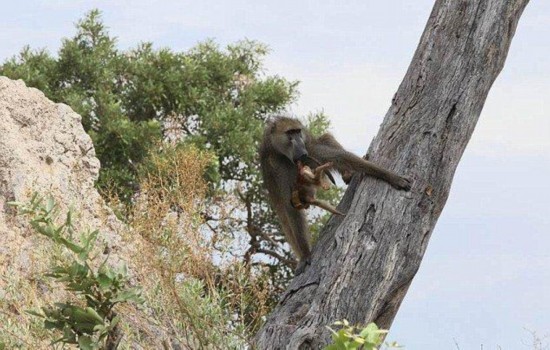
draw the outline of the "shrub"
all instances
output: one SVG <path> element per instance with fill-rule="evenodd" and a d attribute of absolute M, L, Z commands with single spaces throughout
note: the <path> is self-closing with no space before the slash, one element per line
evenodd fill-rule
<path fill-rule="evenodd" d="M 352 350 L 356 349 L 365 350 L 378 350 L 384 342 L 384 338 L 388 331 L 387 330 L 379 329 L 375 323 L 369 323 L 366 327 L 353 326 L 346 320 L 334 322 L 334 325 L 341 328 L 337 331 L 329 327 L 328 327 L 332 334 L 333 343 L 325 347 L 324 350 Z M 386 343 L 386 347 L 396 348 L 400 347 L 395 341 L 390 344 Z"/>
<path fill-rule="evenodd" d="M 114 310 L 116 304 L 130 302 L 141 304 L 140 288 L 129 288 L 128 275 L 125 265 L 118 268 L 109 267 L 106 259 L 95 268 L 93 252 L 98 234 L 98 230 L 77 232 L 73 223 L 73 212 L 69 210 L 62 224 L 56 224 L 60 212 L 52 197 L 45 201 L 35 193 L 28 204 L 9 203 L 18 207 L 21 214 L 28 215 L 33 229 L 62 247 L 70 253 L 68 258 L 51 269 L 47 276 L 62 284 L 76 297 L 76 301 L 57 302 L 38 311 L 26 311 L 30 314 L 44 319 L 43 325 L 46 330 L 58 330 L 54 335 L 62 334 L 51 343 L 77 344 L 82 349 L 115 349 L 123 335 L 119 326 L 120 318 Z"/>

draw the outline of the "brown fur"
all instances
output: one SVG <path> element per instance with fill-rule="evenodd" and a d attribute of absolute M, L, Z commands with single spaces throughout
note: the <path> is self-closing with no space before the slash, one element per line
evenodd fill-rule
<path fill-rule="evenodd" d="M 319 187 L 327 191 L 330 187 L 330 183 L 324 171 L 332 166 L 332 163 L 326 163 L 317 167 L 313 170 L 308 166 L 298 162 L 298 179 L 292 194 L 292 203 L 294 208 L 299 209 L 308 209 L 310 205 L 314 205 L 326 210 L 334 214 L 343 216 L 344 214 L 328 203 L 316 198 L 316 193 Z"/>

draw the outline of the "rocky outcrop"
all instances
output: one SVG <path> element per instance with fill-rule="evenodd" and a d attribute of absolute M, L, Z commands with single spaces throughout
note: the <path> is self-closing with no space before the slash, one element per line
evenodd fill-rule
<path fill-rule="evenodd" d="M 132 267 L 131 258 L 136 255 L 143 243 L 139 237 L 124 238 L 125 226 L 119 222 L 100 196 L 94 186 L 100 167 L 91 139 L 85 132 L 81 124 L 81 117 L 68 106 L 51 102 L 39 90 L 26 87 L 22 81 L 14 81 L 0 76 L 0 325 L 0 334 L 21 343 L 23 347 L 39 348 L 49 343 L 46 335 L 31 329 L 35 323 L 24 311 L 58 299 L 59 286 L 52 285 L 41 276 L 48 267 L 52 246 L 50 242 L 29 230 L 26 218 L 18 216 L 14 209 L 7 205 L 8 201 L 26 202 L 34 192 L 44 195 L 52 195 L 64 210 L 71 206 L 77 214 L 77 221 L 86 226 L 101 230 L 100 244 L 108 246 L 109 261 L 115 264 L 124 260 Z M 130 328 L 140 328 L 140 333 L 151 335 L 150 339 L 159 340 L 166 337 L 161 329 L 147 323 L 148 316 L 145 311 L 134 310 L 129 313 Z"/>
<path fill-rule="evenodd" d="M 34 191 L 44 195 L 52 195 L 60 204 L 73 206 L 83 222 L 92 227 L 98 227 L 102 229 L 104 240 L 116 250 L 121 248 L 119 232 L 121 228 L 116 218 L 107 207 L 95 188 L 94 183 L 98 176 L 100 165 L 95 153 L 91 139 L 85 132 L 81 124 L 81 117 L 66 105 L 51 102 L 37 89 L 27 88 L 22 81 L 13 81 L 4 77 L 0 77 L 0 232 L 0 266 L 9 265 L 17 268 L 24 272 L 30 267 L 21 256 L 27 255 L 28 244 L 20 230 L 24 225 L 13 216 L 13 209 L 6 205 L 7 200 L 25 202 Z"/>

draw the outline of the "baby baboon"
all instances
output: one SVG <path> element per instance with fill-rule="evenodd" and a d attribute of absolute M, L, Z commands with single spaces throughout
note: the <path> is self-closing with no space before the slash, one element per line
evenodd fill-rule
<path fill-rule="evenodd" d="M 309 159 L 314 159 L 323 164 L 330 163 L 330 168 L 339 172 L 347 184 L 351 180 L 352 172 L 360 172 L 384 180 L 398 189 L 410 190 L 410 181 L 399 176 L 347 151 L 328 133 L 317 138 L 312 136 L 297 119 L 285 117 L 276 117 L 265 127 L 263 141 L 260 147 L 260 156 L 262 175 L 274 209 L 278 217 L 287 241 L 291 246 L 299 261 L 296 273 L 300 273 L 308 262 L 311 253 L 310 246 L 310 235 L 304 211 L 294 208 L 292 204 L 292 194 L 296 187 L 299 176 L 298 161 L 305 162 Z"/>
<path fill-rule="evenodd" d="M 292 199 L 291 199 L 293 207 L 299 210 L 304 209 L 308 209 L 310 205 L 315 205 L 332 213 L 338 215 L 345 215 L 330 204 L 322 200 L 316 198 L 316 192 L 319 187 L 327 191 L 330 187 L 330 183 L 324 171 L 333 166 L 331 162 L 316 167 L 313 171 L 309 166 L 302 163 L 302 161 L 297 161 L 298 173 L 298 178 L 295 186 L 292 192 Z"/>

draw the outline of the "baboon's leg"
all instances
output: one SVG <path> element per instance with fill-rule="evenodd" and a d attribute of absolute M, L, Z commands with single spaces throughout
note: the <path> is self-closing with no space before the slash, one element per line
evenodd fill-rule
<path fill-rule="evenodd" d="M 317 206 L 330 212 L 336 215 L 346 216 L 344 214 L 328 203 L 324 201 L 315 198 L 311 200 L 310 199 L 309 204 Z"/>

